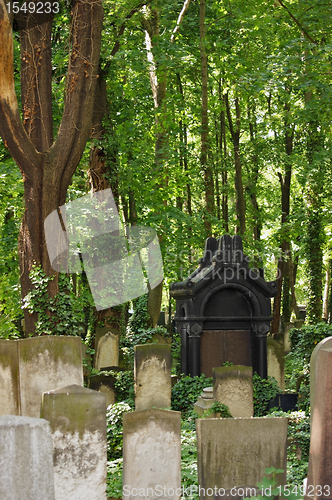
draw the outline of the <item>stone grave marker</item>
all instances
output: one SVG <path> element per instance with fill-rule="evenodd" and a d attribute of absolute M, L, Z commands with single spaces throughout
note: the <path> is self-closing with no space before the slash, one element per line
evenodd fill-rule
<path fill-rule="evenodd" d="M 38 418 L 40 414 L 40 405 L 43 392 L 70 384 L 77 384 L 83 386 L 82 350 L 80 337 L 68 336 L 44 336 L 17 340 L 6 340 L 0 341 L 0 396 L 0 414 L 9 413 Z"/>
<path fill-rule="evenodd" d="M 0 415 L 20 415 L 20 409 L 19 382 L 18 355 L 17 341 L 4 340 L 0 339 Z"/>
<path fill-rule="evenodd" d="M 331 438 L 332 434 L 332 337 L 328 337 L 320 342 L 315 348 L 312 354 L 310 364 L 310 399 L 311 421 L 310 447 L 308 473 L 306 492 L 306 499 L 312 498 L 315 500 L 322 498 L 332 498 L 332 442 Z"/>
<path fill-rule="evenodd" d="M 216 419 L 196 419 L 197 441 L 197 454 L 199 494 L 200 500 L 209 500 L 217 498 L 226 500 L 230 498 L 236 499 L 243 497 L 242 492 L 239 488 L 243 488 L 244 496 L 253 496 L 254 492 L 249 493 L 249 488 L 254 488 L 264 477 L 266 468 L 274 467 L 286 471 L 276 475 L 277 484 L 284 485 L 286 480 L 286 473 L 287 427 L 288 423 L 287 418 L 218 418 Z M 211 488 L 214 493 L 216 487 L 220 496 L 211 496 Z"/>
<path fill-rule="evenodd" d="M 281 390 L 285 389 L 284 364 L 284 349 L 282 345 L 278 343 L 275 339 L 269 338 L 267 340 L 267 356 L 268 376 L 274 377 L 278 383 Z"/>
<path fill-rule="evenodd" d="M 174 500 L 179 500 L 181 495 L 181 412 L 153 409 L 125 413 L 123 417 L 123 500 L 137 500 L 137 497 L 153 500 L 163 499 Z"/>
<path fill-rule="evenodd" d="M 253 417 L 253 392 L 252 367 L 239 365 L 231 365 L 233 366 L 228 366 L 213 368 L 213 396 L 214 400 L 224 404 L 229 407 L 230 412 L 233 417 Z"/>
<path fill-rule="evenodd" d="M 8 415 L 0 417 L 0 500 L 54 500 L 53 459 L 52 441 L 49 422 L 39 418 L 35 418 Z"/>
<path fill-rule="evenodd" d="M 204 412 L 211 408 L 212 406 L 214 401 L 213 396 L 213 387 L 207 387 L 205 388 L 204 388 L 202 393 L 198 398 L 197 402 L 194 405 L 194 409 L 198 415 L 203 416 Z"/>
<path fill-rule="evenodd" d="M 147 344 L 135 346 L 134 370 L 135 382 L 135 409 L 138 410 L 148 409 L 153 407 L 162 408 L 169 408 L 171 405 L 171 346 L 166 344 Z"/>
<path fill-rule="evenodd" d="M 21 414 L 34 417 L 39 417 L 42 394 L 47 391 L 59 388 L 67 385 L 76 384 L 83 386 L 83 378 L 82 355 L 81 338 L 72 336 L 44 336 L 18 340 L 19 358 L 20 390 L 21 404 Z"/>
<path fill-rule="evenodd" d="M 95 342 L 96 346 L 95 364 L 95 368 L 100 369 L 113 366 L 119 366 L 119 334 L 118 330 L 107 327 L 97 329 Z"/>
<path fill-rule="evenodd" d="M 105 395 L 95 391 L 76 385 L 72 385 L 60 389 L 44 393 L 41 410 L 41 416 L 50 422 L 53 443 L 55 500 L 80 500 L 85 499 L 106 500 L 107 449 L 106 444 L 106 406 Z"/>
<path fill-rule="evenodd" d="M 115 378 L 111 375 L 102 374 L 100 375 L 94 375 L 89 378 L 89 388 L 93 390 L 98 391 L 105 394 L 106 400 L 106 407 L 116 402 L 115 393 Z"/>

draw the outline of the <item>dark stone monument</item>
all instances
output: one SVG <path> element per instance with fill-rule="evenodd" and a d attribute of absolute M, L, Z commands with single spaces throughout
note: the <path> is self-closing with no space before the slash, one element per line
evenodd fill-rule
<path fill-rule="evenodd" d="M 269 282 L 264 281 L 263 270 L 250 269 L 248 265 L 249 259 L 243 253 L 241 237 L 225 235 L 217 239 L 211 237 L 206 240 L 204 255 L 200 260 L 198 269 L 182 282 L 174 283 L 170 286 L 170 295 L 176 299 L 176 310 L 175 321 L 178 331 L 181 335 L 181 370 L 184 374 L 194 376 L 202 374 L 212 377 L 212 368 L 221 366 L 227 361 L 239 365 L 251 366 L 262 378 L 267 378 L 267 359 L 266 336 L 270 329 L 271 315 L 271 298 L 277 294 L 277 285 L 275 281 Z"/>

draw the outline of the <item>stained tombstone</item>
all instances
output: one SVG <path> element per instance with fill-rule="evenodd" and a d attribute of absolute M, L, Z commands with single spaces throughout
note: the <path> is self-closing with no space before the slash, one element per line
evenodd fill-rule
<path fill-rule="evenodd" d="M 69 384 L 77 384 L 83 387 L 83 376 L 82 355 L 81 338 L 72 336 L 44 336 L 20 340 L 18 341 L 20 385 L 21 414 L 26 416 L 39 417 L 41 401 L 43 392 L 59 388 Z"/>
<path fill-rule="evenodd" d="M 274 377 L 278 383 L 281 390 L 285 389 L 284 363 L 284 349 L 283 345 L 279 344 L 275 339 L 269 338 L 267 340 L 267 356 L 268 372 L 268 376 Z"/>
<path fill-rule="evenodd" d="M 115 329 L 111 329 L 107 327 L 101 328 L 103 329 L 98 329 L 96 333 L 96 349 L 95 364 L 95 368 L 100 369 L 108 367 L 114 367 L 119 365 L 119 332 Z"/>
<path fill-rule="evenodd" d="M 213 418 L 213 419 L 196 419 L 197 443 L 197 455 L 199 494 L 201 500 L 211 500 L 211 492 L 215 492 L 217 487 L 218 495 L 212 497 L 226 500 L 230 498 L 237 500 L 243 497 L 257 496 L 253 490 L 265 475 L 265 469 L 272 467 L 283 470 L 285 472 L 276 474 L 276 480 L 279 485 L 284 485 L 286 480 L 287 438 L 287 418 Z"/>
<path fill-rule="evenodd" d="M 0 415 L 19 415 L 20 413 L 19 377 L 18 352 L 17 342 L 8 340 L 0 340 Z"/>
<path fill-rule="evenodd" d="M 312 498 L 316 500 L 320 498 L 332 498 L 332 441 L 331 441 L 332 429 L 332 337 L 328 337 L 320 342 L 315 348 L 311 356 L 310 367 L 310 398 L 311 420 L 310 446 L 308 472 L 306 492 L 306 499 Z"/>
<path fill-rule="evenodd" d="M 153 407 L 162 408 L 169 408 L 171 405 L 171 346 L 166 344 L 161 344 L 148 344 L 135 346 L 134 370 L 135 384 L 135 409 L 138 410 L 148 409 Z"/>
<path fill-rule="evenodd" d="M 213 399 L 229 407 L 230 412 L 233 417 L 253 417 L 253 390 L 252 367 L 237 365 L 229 366 L 213 368 Z"/>
<path fill-rule="evenodd" d="M 60 336 L 44 336 L 17 340 L 0 340 L 1 351 L 0 358 L 0 395 L 2 395 L 0 402 L 0 414 L 9 413 L 38 418 L 40 414 L 40 405 L 43 392 L 61 387 L 70 383 L 83 386 L 82 350 L 80 337 Z"/>
<path fill-rule="evenodd" d="M 106 404 L 105 395 L 89 389 L 75 385 L 44 393 L 41 410 L 41 416 L 50 422 L 54 453 L 54 470 L 55 500 L 81 500 L 86 497 L 96 500 L 106 500 L 107 451 L 106 446 Z"/>
<path fill-rule="evenodd" d="M 106 400 L 106 407 L 116 402 L 115 391 L 115 386 L 116 378 L 111 375 L 103 374 L 98 375 L 94 375 L 89 378 L 89 388 L 93 390 L 98 391 L 105 394 Z"/>
<path fill-rule="evenodd" d="M 49 422 L 39 418 L 35 418 L 8 415 L 0 417 L 0 500 L 54 500 L 53 457 L 52 441 Z"/>
<path fill-rule="evenodd" d="M 164 499 L 179 500 L 181 492 L 181 413 L 167 410 L 151 409 L 125 413 L 123 419 L 123 500 L 136 500 L 137 495 L 152 500 Z"/>

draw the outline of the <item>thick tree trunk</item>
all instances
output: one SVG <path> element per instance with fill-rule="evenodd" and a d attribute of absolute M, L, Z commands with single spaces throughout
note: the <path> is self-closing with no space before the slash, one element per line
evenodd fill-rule
<path fill-rule="evenodd" d="M 12 28 L 7 13 L 4 0 L 0 0 L 0 69 L 2 77 L 0 81 L 0 133 L 5 144 L 22 172 L 24 183 L 25 209 L 19 240 L 22 298 L 26 295 L 32 287 L 29 276 L 32 264 L 40 264 L 47 276 L 56 275 L 50 264 L 47 251 L 43 226 L 45 218 L 60 205 L 65 203 L 66 193 L 73 174 L 82 155 L 90 130 L 92 112 L 100 49 L 103 10 L 100 0 L 93 0 L 89 3 L 79 0 L 74 3 L 72 9 L 71 44 L 64 111 L 56 141 L 52 146 L 52 125 L 50 81 L 52 68 L 51 61 L 51 21 L 38 26 L 29 24 L 28 18 L 21 34 L 23 124 L 20 118 L 14 83 Z M 25 323 L 27 333 L 35 333 L 36 315 L 31 316 L 25 309 Z M 57 277 L 50 282 L 49 293 L 51 297 L 57 292 Z"/>

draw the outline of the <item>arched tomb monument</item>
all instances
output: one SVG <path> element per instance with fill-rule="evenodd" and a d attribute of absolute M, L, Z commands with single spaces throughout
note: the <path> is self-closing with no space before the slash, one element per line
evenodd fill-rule
<path fill-rule="evenodd" d="M 198 269 L 182 282 L 174 283 L 170 286 L 170 295 L 176 299 L 176 308 L 175 321 L 178 331 L 181 335 L 181 373 L 193 376 L 202 374 L 212 377 L 212 368 L 222 366 L 226 361 L 237 365 L 251 366 L 262 378 L 267 378 L 267 356 L 266 337 L 270 330 L 271 314 L 271 298 L 277 294 L 277 285 L 276 281 L 266 282 L 263 275 L 263 270 L 251 269 L 248 264 L 250 259 L 243 254 L 242 241 L 239 235 L 233 236 L 225 235 L 217 239 L 211 237 L 206 240 L 204 255 L 200 260 Z"/>

